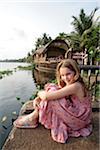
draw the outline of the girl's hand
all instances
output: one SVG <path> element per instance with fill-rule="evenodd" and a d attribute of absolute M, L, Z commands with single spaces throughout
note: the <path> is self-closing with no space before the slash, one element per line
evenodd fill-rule
<path fill-rule="evenodd" d="M 41 98 L 39 99 L 46 100 L 46 96 L 47 92 L 43 90 L 38 92 L 38 96 Z"/>

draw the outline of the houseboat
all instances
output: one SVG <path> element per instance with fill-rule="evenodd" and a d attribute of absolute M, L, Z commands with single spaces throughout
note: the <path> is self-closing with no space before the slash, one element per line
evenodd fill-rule
<path fill-rule="evenodd" d="M 80 52 L 75 52 L 70 48 L 69 47 L 68 41 L 67 41 L 60 39 L 57 39 L 53 40 L 49 43 L 43 47 L 40 48 L 35 51 L 33 55 L 33 59 L 35 64 L 35 68 L 33 74 L 36 81 L 36 82 L 40 84 L 41 82 L 44 83 L 48 81 L 50 79 L 56 78 L 55 77 L 55 73 L 57 64 L 62 60 L 64 59 L 71 58 L 77 61 L 79 65 L 80 64 L 83 64 L 85 59 L 86 54 L 82 52 L 78 53 Z"/>
<path fill-rule="evenodd" d="M 69 48 L 69 47 L 66 41 L 64 40 L 58 39 L 56 39 L 52 41 L 46 45 L 44 47 L 40 48 L 34 52 L 33 57 L 33 58 L 35 65 L 35 69 L 39 71 L 46 72 L 55 72 L 55 69 L 58 63 L 63 59 L 64 59 Z"/>

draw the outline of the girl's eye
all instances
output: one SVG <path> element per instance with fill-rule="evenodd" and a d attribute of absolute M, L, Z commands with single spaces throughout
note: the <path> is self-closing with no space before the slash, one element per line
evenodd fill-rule
<path fill-rule="evenodd" d="M 72 73 L 67 73 L 66 76 L 70 75 Z"/>
<path fill-rule="evenodd" d="M 67 76 L 71 74 L 72 73 L 69 73 L 65 74 L 60 75 L 63 77 L 63 76 Z"/>
<path fill-rule="evenodd" d="M 67 76 L 71 74 L 69 73 L 68 73 L 62 76 Z"/>
<path fill-rule="evenodd" d="M 70 75 L 72 73 L 68 73 L 65 75 Z"/>

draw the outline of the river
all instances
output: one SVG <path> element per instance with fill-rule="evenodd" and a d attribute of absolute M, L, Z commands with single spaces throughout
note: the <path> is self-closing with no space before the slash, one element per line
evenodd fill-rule
<path fill-rule="evenodd" d="M 22 106 L 21 102 L 25 102 L 29 100 L 32 94 L 34 94 L 36 92 L 36 88 L 34 78 L 33 80 L 32 72 L 30 71 L 26 71 L 16 70 L 13 68 L 15 68 L 20 65 L 21 66 L 26 66 L 30 64 L 24 63 L 10 63 L 0 62 L 0 71 L 10 69 L 8 70 L 13 70 L 13 74 L 6 76 L 1 79 L 0 80 L 0 150 L 1 150 L 4 143 L 8 135 L 11 130 L 12 126 L 12 119 L 14 119 L 16 118 L 18 114 L 20 109 Z M 20 99 L 18 102 L 17 98 L 21 98 Z"/>

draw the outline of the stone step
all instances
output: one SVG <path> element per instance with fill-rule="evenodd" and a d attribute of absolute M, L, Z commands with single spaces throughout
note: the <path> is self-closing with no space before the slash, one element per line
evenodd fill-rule
<path fill-rule="evenodd" d="M 84 137 L 72 138 L 72 137 L 68 139 L 67 143 L 63 144 L 58 143 L 52 140 L 50 133 L 50 130 L 46 129 L 41 125 L 40 125 L 35 129 L 19 129 L 13 128 L 7 140 L 4 145 L 3 150 L 81 150 L 99 150 L 99 118 L 99 114 L 100 113 L 96 112 L 94 113 L 93 114 L 93 132 L 90 136 L 86 137 Z"/>
<path fill-rule="evenodd" d="M 44 128 L 44 126 L 40 125 L 37 128 L 33 129 L 18 129 L 14 127 L 11 132 L 6 141 L 3 147 L 3 150 L 81 150 L 99 150 L 99 116 L 99 112 L 95 111 L 97 112 L 93 112 L 93 117 L 92 121 L 93 127 L 93 131 L 91 135 L 87 137 L 83 137 L 73 138 L 72 137 L 68 139 L 67 143 L 63 144 L 58 143 L 54 141 L 53 140 L 51 137 L 50 130 Z M 27 102 L 27 106 L 26 103 L 22 108 L 20 112 L 21 115 L 25 110 L 26 109 L 32 109 L 32 102 Z M 96 104 L 95 107 L 93 108 L 96 108 Z"/>

